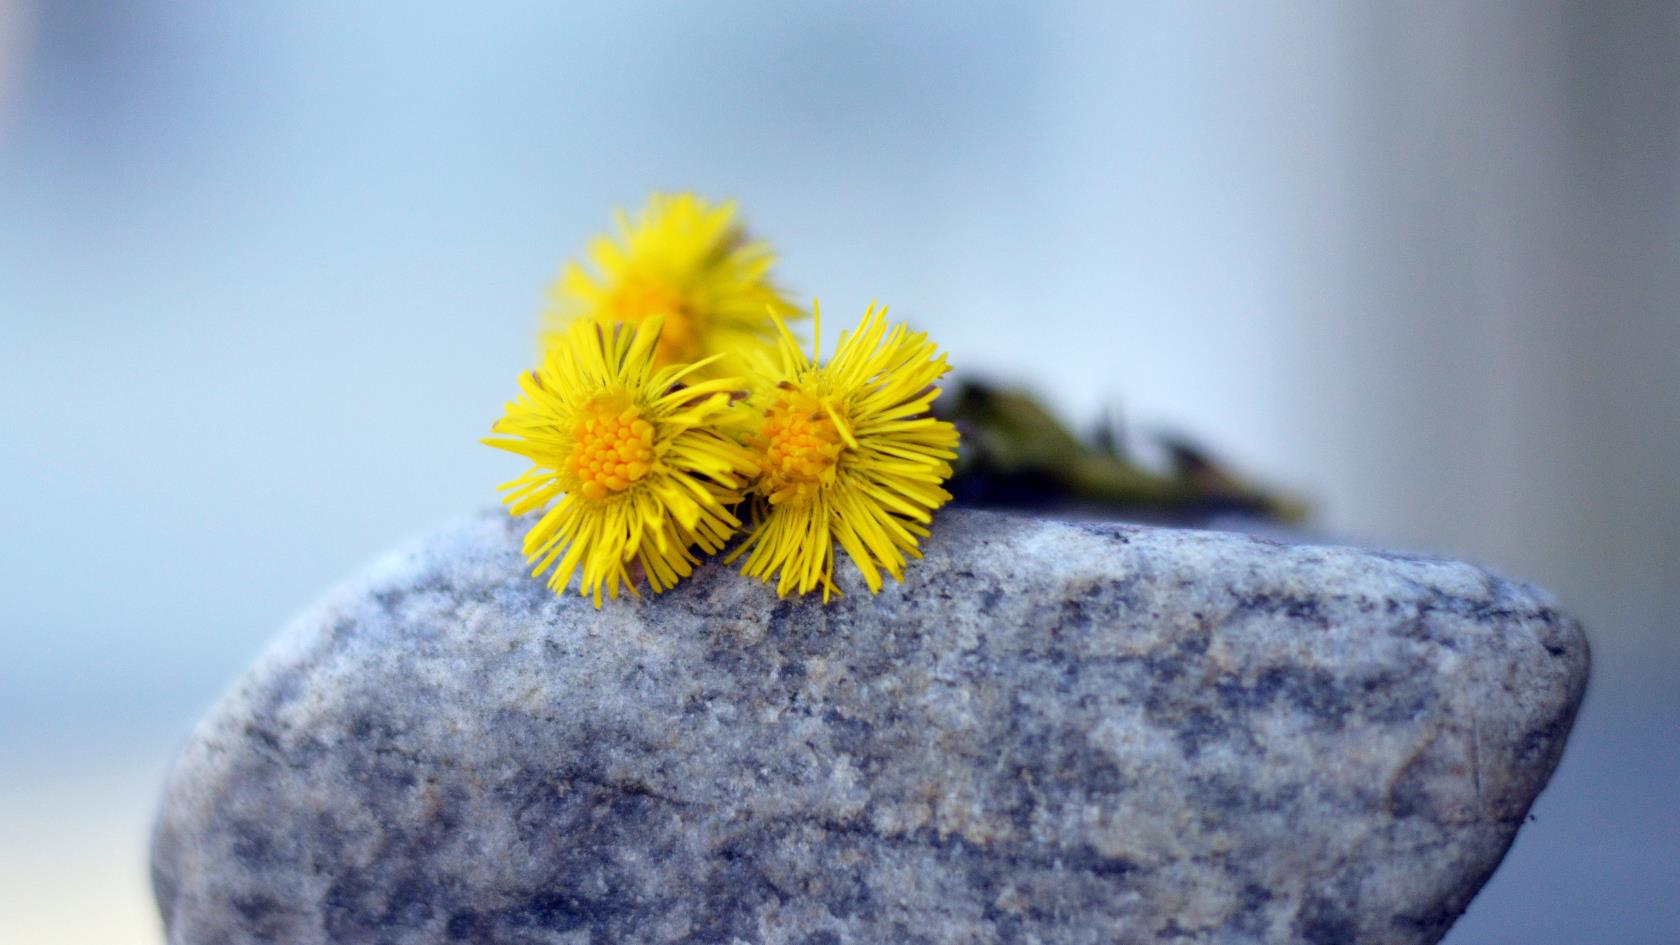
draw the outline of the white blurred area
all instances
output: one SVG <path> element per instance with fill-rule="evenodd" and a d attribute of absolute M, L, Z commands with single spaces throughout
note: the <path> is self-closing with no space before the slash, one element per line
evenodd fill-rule
<path fill-rule="evenodd" d="M 0 121 L 4 121 L 5 117 L 13 110 L 11 96 L 16 85 L 23 61 L 23 45 L 25 25 L 23 0 L 0 0 Z M 0 133 L 4 132 L 4 125 L 0 125 Z"/>
<path fill-rule="evenodd" d="M 961 370 L 1034 384 L 1083 426 L 1112 405 L 1137 428 L 1181 430 L 1244 470 L 1314 500 L 1322 527 L 1341 535 L 1470 557 L 1550 587 L 1589 624 L 1597 660 L 1592 694 L 1562 768 L 1503 866 L 1448 943 L 1680 942 L 1673 784 L 1680 778 L 1680 475 L 1680 8 L 1657 2 L 1094 4 L 521 5 L 124 3 L 117 0 L 0 0 L 0 697 L 0 943 L 158 942 L 143 866 L 148 812 L 174 745 L 282 620 L 376 552 L 487 502 L 515 466 L 476 444 L 530 354 L 534 313 L 553 270 L 621 206 L 663 187 L 734 197 L 783 254 L 783 279 L 836 315 L 879 298 L 939 338 Z"/>

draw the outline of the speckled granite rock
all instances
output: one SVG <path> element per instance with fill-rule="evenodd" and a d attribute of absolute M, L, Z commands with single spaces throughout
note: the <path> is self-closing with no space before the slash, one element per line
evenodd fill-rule
<path fill-rule="evenodd" d="M 952 509 L 906 584 L 869 599 L 848 565 L 845 600 L 830 608 L 786 601 L 713 565 L 667 597 L 594 611 L 523 576 L 515 521 L 482 516 L 387 559 L 294 624 L 197 731 L 169 782 L 154 840 L 154 888 L 173 943 L 763 943 L 767 945 L 1200 942 L 1433 943 L 1495 867 L 1557 760 L 1588 676 L 1583 632 L 1542 593 L 1463 564 L 1267 542 L 1217 533 L 1037 521 Z"/>

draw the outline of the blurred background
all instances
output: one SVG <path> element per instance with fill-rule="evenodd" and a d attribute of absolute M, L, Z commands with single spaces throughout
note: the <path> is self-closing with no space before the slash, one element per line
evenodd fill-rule
<path fill-rule="evenodd" d="M 487 503 L 518 464 L 476 444 L 532 353 L 535 311 L 560 261 L 656 187 L 733 197 L 782 252 L 783 282 L 841 314 L 879 297 L 935 335 L 963 370 L 1029 384 L 1081 427 L 1115 407 L 1138 429 L 1183 431 L 1241 470 L 1313 501 L 1317 526 L 1351 539 L 1464 556 L 1550 587 L 1587 622 L 1596 654 L 1593 685 L 1564 761 L 1506 862 L 1447 939 L 1449 943 L 1680 942 L 1680 276 L 1680 7 L 1654 2 L 1075 4 L 363 4 L 0 0 L 0 941 L 20 943 L 159 943 L 144 871 L 149 814 L 173 750 L 283 620 L 376 553 Z"/>

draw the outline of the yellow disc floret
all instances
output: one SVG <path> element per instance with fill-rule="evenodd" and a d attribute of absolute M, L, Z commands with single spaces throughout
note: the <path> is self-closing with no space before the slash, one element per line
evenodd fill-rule
<path fill-rule="evenodd" d="M 651 317 L 662 316 L 665 320 L 655 352 L 655 364 L 666 365 L 697 361 L 705 355 L 694 309 L 678 288 L 671 283 L 641 276 L 627 278 L 602 299 L 596 319 L 605 325 L 618 322 L 635 324 Z"/>
<path fill-rule="evenodd" d="M 568 479 L 568 491 L 580 492 L 586 498 L 598 501 L 625 490 L 646 476 L 654 461 L 654 427 L 626 397 L 609 395 L 595 399 L 581 407 L 573 426 L 574 448 L 562 467 Z"/>
<path fill-rule="evenodd" d="M 802 391 L 792 390 L 778 394 L 766 409 L 760 431 L 749 441 L 760 453 L 761 490 L 772 504 L 809 501 L 816 497 L 821 486 L 834 484 L 841 454 L 845 447 L 832 407 Z"/>

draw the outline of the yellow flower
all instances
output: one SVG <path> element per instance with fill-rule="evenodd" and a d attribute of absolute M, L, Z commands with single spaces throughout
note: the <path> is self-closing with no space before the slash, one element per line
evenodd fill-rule
<path fill-rule="evenodd" d="M 737 219 L 734 203 L 713 204 L 687 193 L 653 195 L 634 223 L 623 212 L 617 213 L 618 235 L 595 239 L 588 250 L 592 271 L 571 262 L 551 289 L 542 340 L 545 347 L 562 342 L 567 324 L 584 317 L 606 325 L 638 322 L 653 316 L 665 316 L 665 328 L 656 351 L 656 367 L 695 362 L 722 353 L 722 359 L 698 371 L 698 377 L 722 376 L 747 370 L 749 363 L 742 355 L 751 349 L 771 350 L 776 336 L 770 313 L 791 317 L 798 313 L 768 279 L 775 256 L 766 243 L 749 240 Z"/>
<path fill-rule="evenodd" d="M 780 322 L 779 366 L 755 399 L 759 430 L 747 438 L 761 471 L 755 484 L 755 520 L 751 533 L 730 559 L 746 554 L 743 573 L 768 581 L 779 572 L 778 595 L 822 588 L 825 603 L 833 593 L 834 546 L 837 541 L 861 571 L 872 593 L 882 589 L 882 570 L 899 581 L 908 558 L 919 558 L 918 539 L 927 536 L 932 512 L 952 497 L 941 486 L 950 475 L 958 439 L 957 429 L 927 413 L 940 390 L 932 385 L 950 369 L 927 336 L 885 321 L 886 309 L 870 306 L 855 331 L 843 334 L 836 355 L 821 365 L 820 340 L 810 360 Z"/>
<path fill-rule="evenodd" d="M 691 547 L 716 553 L 741 524 L 730 509 L 742 499 L 741 487 L 758 471 L 750 453 L 724 432 L 738 408 L 731 407 L 732 392 L 745 386 L 739 378 L 720 378 L 684 385 L 705 363 L 654 368 L 654 354 L 663 321 L 655 316 L 632 326 L 603 327 L 585 319 L 575 323 L 547 354 L 541 368 L 519 377 L 523 395 L 509 405 L 485 444 L 527 457 L 534 466 L 501 488 L 512 515 L 547 509 L 525 536 L 524 549 L 536 576 L 552 568 L 548 586 L 561 594 L 581 566 L 580 592 L 601 607 L 603 587 L 615 599 L 623 587 L 637 594 L 635 565 L 657 594 L 691 573 L 698 560 Z"/>

